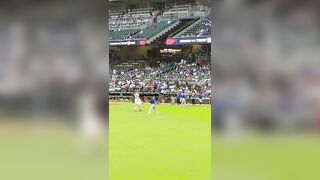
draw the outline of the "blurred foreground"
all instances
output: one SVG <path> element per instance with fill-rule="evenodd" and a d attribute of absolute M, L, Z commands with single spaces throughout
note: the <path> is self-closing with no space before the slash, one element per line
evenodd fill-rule
<path fill-rule="evenodd" d="M 107 149 L 105 141 L 105 135 L 100 137 L 99 139 L 84 139 L 78 132 L 68 129 L 63 125 L 53 124 L 49 125 L 48 123 L 42 125 L 39 123 L 17 124 L 1 124 L 0 132 L 0 138 L 1 150 L 0 148 L 1 160 L 0 166 L 1 172 L 0 179 L 30 179 L 37 180 L 46 179 L 50 180 L 63 179 L 76 179 L 80 180 L 97 179 L 106 179 L 107 161 L 106 155 Z"/>
<path fill-rule="evenodd" d="M 213 37 L 213 81 L 213 145 L 213 178 L 227 180 L 257 179 L 261 180 L 266 179 L 319 179 L 315 163 L 320 158 L 318 154 L 320 146 L 320 63 L 319 8 L 318 1 L 240 1 L 226 0 L 224 1 L 215 1 L 213 15 L 214 23 L 216 28 Z"/>
<path fill-rule="evenodd" d="M 34 180 L 53 179 L 75 179 L 79 180 L 98 179 L 107 179 L 107 107 L 107 96 L 106 77 L 108 73 L 108 66 L 106 46 L 106 2 L 66 1 L 40 1 L 29 0 L 24 2 L 10 1 L 2 1 L 0 8 L 0 132 L 0 179 L 30 179 Z"/>

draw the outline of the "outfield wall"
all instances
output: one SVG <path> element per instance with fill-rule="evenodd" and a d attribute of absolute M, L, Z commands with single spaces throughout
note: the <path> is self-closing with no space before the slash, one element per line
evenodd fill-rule
<path fill-rule="evenodd" d="M 152 98 L 153 96 L 157 99 L 161 98 L 160 99 L 160 102 L 163 103 L 172 103 L 172 101 L 171 97 L 174 96 L 174 103 L 177 103 L 177 97 L 176 99 L 175 95 L 167 94 L 149 93 L 140 93 L 140 98 L 144 100 L 144 102 L 148 102 L 148 99 Z M 133 92 L 129 92 L 117 93 L 113 92 L 115 93 L 109 93 L 109 101 L 121 101 L 134 102 L 134 97 Z M 208 98 L 204 98 L 202 104 L 210 104 L 210 99 Z M 187 104 L 191 104 L 192 103 L 192 99 L 190 98 L 186 98 Z M 196 99 L 195 102 L 196 104 L 200 104 L 199 99 Z"/>

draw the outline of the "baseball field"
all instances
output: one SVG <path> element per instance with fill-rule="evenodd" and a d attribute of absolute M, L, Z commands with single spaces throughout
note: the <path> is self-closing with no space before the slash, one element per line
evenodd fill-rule
<path fill-rule="evenodd" d="M 199 179 L 200 180 L 211 180 L 211 109 L 210 105 L 194 106 L 187 106 L 181 107 L 176 105 L 166 104 L 157 105 L 157 113 L 148 114 L 149 104 L 143 104 L 143 112 L 134 112 L 132 103 L 110 103 L 109 110 L 110 115 L 109 122 L 109 177 L 113 180 L 191 180 Z"/>
<path fill-rule="evenodd" d="M 249 180 L 320 179 L 317 169 L 317 164 L 320 160 L 320 140 L 318 135 L 313 133 L 301 133 L 295 132 L 279 134 L 253 134 L 242 137 L 233 136 L 229 137 L 219 136 L 211 137 L 211 109 L 209 105 L 180 107 L 176 105 L 164 104 L 157 106 L 158 113 L 148 114 L 149 105 L 145 104 L 142 112 L 134 112 L 132 103 L 110 103 L 109 136 L 109 179 L 114 180 L 208 180 L 214 179 L 233 180 Z"/>
<path fill-rule="evenodd" d="M 317 165 L 320 161 L 320 136 L 312 132 L 308 134 L 295 132 L 279 134 L 261 135 L 255 135 L 244 137 L 233 136 L 229 137 L 215 136 L 211 139 L 210 113 L 211 109 L 209 105 L 180 107 L 176 105 L 164 104 L 157 106 L 158 113 L 148 114 L 149 105 L 143 104 L 143 112 L 133 112 L 133 103 L 110 103 L 109 135 L 102 138 L 101 146 L 91 148 L 90 144 L 83 143 L 76 131 L 58 125 L 42 126 L 38 123 L 33 124 L 21 121 L 27 118 L 21 117 L 19 123 L 15 119 L 16 125 L 1 123 L 0 130 L 0 157 L 1 161 L 0 166 L 1 171 L 0 179 L 46 179 L 50 180 L 59 179 L 76 179 L 80 180 L 95 179 L 106 179 L 108 175 L 110 180 L 208 180 L 214 179 L 233 180 L 281 180 L 320 179 Z M 108 141 L 109 145 L 104 144 Z"/>

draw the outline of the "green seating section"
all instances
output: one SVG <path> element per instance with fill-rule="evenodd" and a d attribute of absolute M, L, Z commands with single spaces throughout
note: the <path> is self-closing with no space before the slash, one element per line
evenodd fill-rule
<path fill-rule="evenodd" d="M 127 30 L 114 31 L 110 31 L 109 34 L 109 39 L 112 40 L 122 40 L 127 39 L 131 36 L 129 35 L 132 35 L 138 32 L 138 30 L 134 29 L 125 29 Z"/>
<path fill-rule="evenodd" d="M 197 37 L 202 36 L 206 37 L 207 36 L 211 36 L 211 21 L 210 16 L 208 16 L 204 18 L 194 26 L 183 33 L 180 37 Z"/>
<path fill-rule="evenodd" d="M 153 27 L 148 27 L 142 30 L 142 33 L 139 32 L 135 37 L 140 38 L 144 38 L 149 39 L 151 38 L 165 29 L 171 25 L 172 25 L 173 22 L 167 21 L 162 21 L 155 23 L 155 26 Z"/>
<path fill-rule="evenodd" d="M 133 39 L 134 38 L 144 38 L 149 39 L 151 38 L 162 31 L 167 28 L 174 23 L 170 21 L 161 21 L 156 23 L 155 23 L 153 27 L 151 26 L 148 27 L 140 31 L 136 29 L 129 29 L 117 31 L 110 31 L 109 35 L 109 39 L 112 40 L 125 40 L 130 38 L 131 35 Z"/>

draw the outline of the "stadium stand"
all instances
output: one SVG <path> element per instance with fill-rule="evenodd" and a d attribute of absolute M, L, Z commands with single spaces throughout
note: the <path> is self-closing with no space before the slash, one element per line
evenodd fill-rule
<path fill-rule="evenodd" d="M 180 94 L 177 92 L 183 92 L 188 95 L 188 99 L 198 97 L 202 97 L 208 101 L 211 97 L 210 64 L 210 53 L 204 48 L 193 54 L 179 56 L 160 56 L 154 57 L 148 56 L 143 60 L 144 56 L 139 57 L 124 58 L 125 56 L 120 58 L 116 47 L 113 52 L 110 52 L 111 61 L 110 65 L 109 94 L 111 99 L 118 99 L 122 97 L 125 99 L 131 99 L 134 92 L 138 90 L 146 96 L 160 96 L 166 98 Z M 139 39 L 144 39 L 148 45 L 155 41 L 160 42 L 164 42 L 167 37 L 190 37 L 209 36 L 211 32 L 211 22 L 208 14 L 211 12 L 204 6 L 189 5 L 172 6 L 163 10 L 157 10 L 150 8 L 130 9 L 113 12 L 109 19 L 110 27 L 109 39 L 112 41 L 123 41 Z"/>
<path fill-rule="evenodd" d="M 211 34 L 211 23 L 210 16 L 207 16 L 201 19 L 193 25 L 188 29 L 187 29 L 178 37 L 199 37 L 210 36 Z"/>
<path fill-rule="evenodd" d="M 154 24 L 152 24 L 148 27 L 147 27 L 139 32 L 139 33 L 134 36 L 134 37 L 139 38 L 144 38 L 149 39 L 154 36 L 156 35 L 167 28 L 174 23 L 171 21 L 160 21 Z"/>
<path fill-rule="evenodd" d="M 109 19 L 109 29 L 112 30 L 134 29 L 140 29 L 145 27 L 153 18 L 153 12 L 148 9 L 137 9 L 135 10 L 128 10 L 125 12 L 122 11 L 121 13 L 111 13 Z"/>
<path fill-rule="evenodd" d="M 109 39 L 112 40 L 116 40 L 129 39 L 135 34 L 139 31 L 135 29 L 125 29 L 127 30 L 114 31 L 110 31 L 109 35 Z"/>
<path fill-rule="evenodd" d="M 174 60 L 164 61 L 166 60 L 160 60 L 157 62 L 151 62 L 147 63 L 143 61 L 135 62 L 131 61 L 114 66 L 110 72 L 110 92 L 134 92 L 137 88 L 142 92 L 151 93 L 155 93 L 167 95 L 172 95 L 176 93 L 180 90 L 190 93 L 194 92 L 201 93 L 205 98 L 209 97 L 211 92 L 210 73 L 210 64 L 190 59 L 188 60 L 181 59 L 180 61 Z"/>
<path fill-rule="evenodd" d="M 181 5 L 179 6 L 173 6 L 172 8 L 168 9 L 167 10 L 163 12 L 162 18 L 164 19 L 177 20 L 181 18 L 188 17 L 190 17 L 191 13 L 190 14 L 191 5 Z"/>
<path fill-rule="evenodd" d="M 181 37 L 188 37 L 192 36 L 196 37 L 201 36 L 209 36 L 211 33 L 211 22 L 209 16 L 205 17 L 204 18 L 204 14 L 208 15 L 209 10 L 202 10 L 205 9 L 201 6 L 193 6 L 188 4 L 188 5 L 173 6 L 163 11 L 157 10 L 150 8 L 131 9 L 115 11 L 109 11 L 109 27 L 110 33 L 109 40 L 118 40 L 141 39 L 141 38 L 151 40 L 147 43 L 149 43 L 158 38 L 163 37 L 170 34 L 177 34 Z M 201 18 L 201 21 L 194 21 L 200 18 Z M 168 27 L 172 26 L 172 28 Z M 181 33 L 183 30 L 183 34 Z"/>
<path fill-rule="evenodd" d="M 124 9 L 119 9 L 117 10 L 109 10 L 109 16 L 117 16 L 123 14 L 124 14 L 128 11 Z"/>

